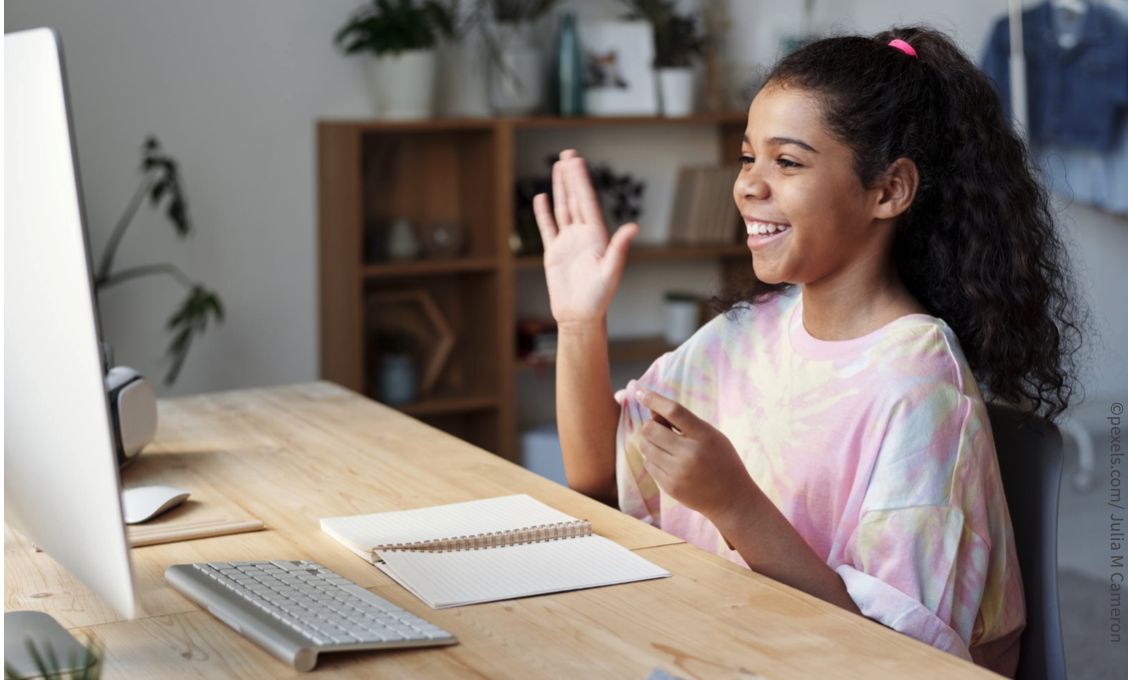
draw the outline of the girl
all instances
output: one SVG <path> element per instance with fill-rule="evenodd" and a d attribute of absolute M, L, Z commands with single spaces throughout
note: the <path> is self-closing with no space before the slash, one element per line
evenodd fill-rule
<path fill-rule="evenodd" d="M 831 37 L 811 44 L 778 62 L 750 107 L 734 199 L 746 223 L 756 281 L 723 304 L 723 313 L 615 397 L 610 383 L 605 317 L 637 225 L 623 225 L 608 242 L 584 163 L 569 150 L 554 167 L 554 207 L 543 194 L 536 199 L 552 311 L 559 325 L 557 415 L 569 485 L 718 555 L 1012 678 L 1025 617 L 1021 578 L 982 393 L 1052 419 L 1068 405 L 1079 332 L 1061 242 L 1055 233 L 1046 194 L 1032 175 L 1024 145 L 1011 130 L 991 83 L 944 34 L 910 26 L 867 37 Z"/>

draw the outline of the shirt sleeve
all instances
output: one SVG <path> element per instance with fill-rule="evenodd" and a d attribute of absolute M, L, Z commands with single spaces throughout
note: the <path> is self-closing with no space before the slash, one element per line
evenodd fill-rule
<path fill-rule="evenodd" d="M 862 614 L 904 634 L 967 660 L 980 606 L 990 574 L 991 545 L 984 529 L 991 485 L 971 481 L 991 474 L 982 462 L 993 457 L 993 446 L 981 431 L 978 404 L 957 385 L 944 379 L 917 383 L 893 409 L 865 494 L 858 523 L 843 551 L 841 564 L 835 567 Z"/>
<path fill-rule="evenodd" d="M 847 549 L 847 562 L 836 569 L 846 586 L 848 593 L 865 616 L 932 646 L 970 661 L 969 645 L 988 566 L 989 545 L 967 527 L 961 512 L 950 507 L 921 506 L 894 510 L 871 511 L 864 516 Z"/>

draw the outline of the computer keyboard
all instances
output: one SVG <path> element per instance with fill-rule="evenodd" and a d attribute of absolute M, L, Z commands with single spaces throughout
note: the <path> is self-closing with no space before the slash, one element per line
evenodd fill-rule
<path fill-rule="evenodd" d="M 306 561 L 273 560 L 206 563 L 173 565 L 166 570 L 165 577 L 169 584 L 227 624 L 299 671 L 313 670 L 320 652 L 398 648 L 456 644 L 456 638 L 448 632 L 395 605 L 314 562 Z"/>

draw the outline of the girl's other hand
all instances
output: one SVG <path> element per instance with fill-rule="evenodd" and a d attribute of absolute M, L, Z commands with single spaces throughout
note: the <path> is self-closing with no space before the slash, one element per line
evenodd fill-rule
<path fill-rule="evenodd" d="M 556 205 L 550 207 L 547 194 L 539 194 L 534 199 L 534 209 L 545 249 L 544 263 L 552 313 L 560 326 L 601 322 L 621 278 L 630 239 L 638 233 L 639 227 L 633 223 L 622 225 L 609 241 L 598 201 L 583 160 L 572 150 L 565 150 L 553 167 L 553 193 Z"/>
<path fill-rule="evenodd" d="M 662 489 L 680 503 L 704 515 L 716 524 L 726 513 L 739 512 L 758 501 L 763 494 L 753 480 L 731 441 L 721 432 L 678 403 L 649 390 L 637 390 L 638 402 L 651 411 L 652 419 L 644 423 L 641 430 L 640 450 L 644 457 L 644 466 Z"/>

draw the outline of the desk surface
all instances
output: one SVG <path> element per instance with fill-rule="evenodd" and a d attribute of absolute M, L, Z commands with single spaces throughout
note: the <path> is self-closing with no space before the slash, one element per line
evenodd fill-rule
<path fill-rule="evenodd" d="M 108 652 L 105 678 L 274 678 L 300 675 L 171 589 L 163 580 L 164 568 L 175 563 L 281 558 L 314 560 L 457 635 L 459 645 L 433 649 L 322 655 L 315 673 L 331 677 L 535 677 L 644 679 L 656 666 L 682 678 L 929 678 L 998 677 L 968 663 L 729 562 L 437 430 L 330 383 L 321 382 L 287 387 L 230 392 L 161 401 L 159 434 L 141 462 L 125 470 L 126 485 L 141 485 L 147 472 L 159 469 L 165 477 L 180 469 L 206 483 L 267 525 L 266 531 L 137 548 L 131 552 L 140 605 L 136 620 L 123 620 L 44 554 L 34 552 L 25 538 L 5 527 L 5 610 L 46 610 L 70 630 L 95 635 Z M 566 513 L 592 521 L 595 531 L 633 550 L 672 573 L 673 578 L 435 611 L 319 530 L 319 518 L 413 508 L 524 492 Z"/>

